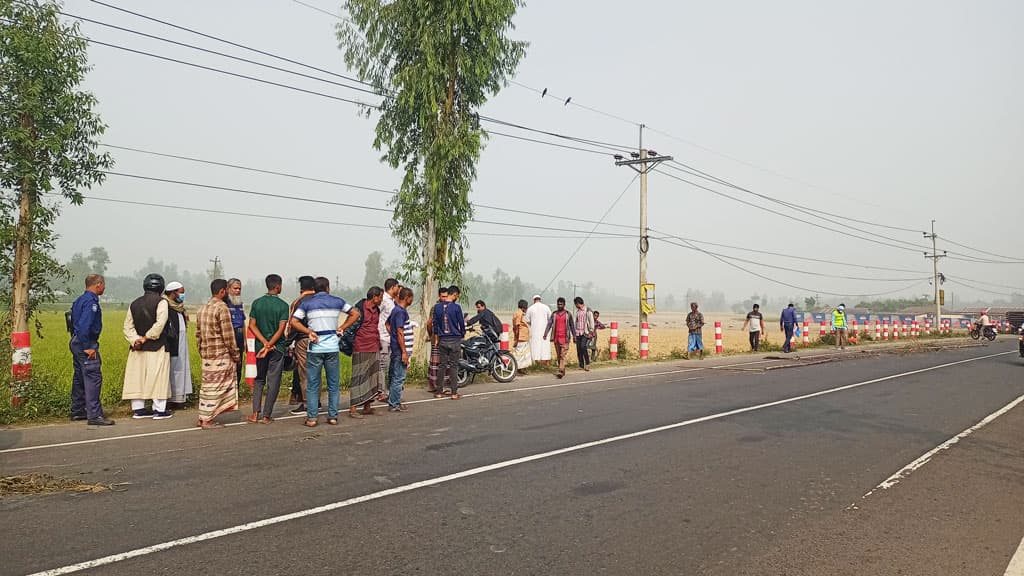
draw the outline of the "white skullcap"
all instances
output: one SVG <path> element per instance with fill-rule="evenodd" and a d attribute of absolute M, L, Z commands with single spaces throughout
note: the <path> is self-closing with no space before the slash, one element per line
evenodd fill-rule
<path fill-rule="evenodd" d="M 172 281 L 166 285 L 165 290 L 166 292 L 175 291 L 184 288 L 183 284 L 177 281 Z"/>

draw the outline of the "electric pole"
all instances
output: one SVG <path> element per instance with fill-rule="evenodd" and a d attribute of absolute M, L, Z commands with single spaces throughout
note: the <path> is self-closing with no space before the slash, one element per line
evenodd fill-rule
<path fill-rule="evenodd" d="M 211 280 L 218 279 L 223 277 L 223 273 L 219 256 L 215 256 L 215 258 L 209 261 L 214 265 L 210 273 Z"/>
<path fill-rule="evenodd" d="M 649 242 L 647 220 L 647 174 L 662 162 L 674 160 L 672 156 L 659 156 L 656 152 L 647 150 L 643 144 L 643 133 L 645 127 L 642 123 L 639 127 L 639 149 L 637 153 L 631 153 L 631 159 L 626 159 L 620 155 L 615 155 L 616 166 L 628 166 L 639 174 L 640 184 L 640 227 L 639 250 L 639 293 L 643 293 L 644 287 L 647 283 L 647 255 L 649 248 Z M 642 330 L 642 326 L 648 319 L 644 298 L 641 297 L 639 302 L 638 317 L 638 330 Z"/>
<path fill-rule="evenodd" d="M 931 234 L 924 233 L 924 237 L 932 239 L 933 249 L 931 254 L 924 252 L 925 257 L 933 260 L 934 303 L 936 307 L 936 314 L 933 329 L 938 330 L 941 323 L 941 307 L 939 295 L 939 288 L 940 282 L 944 280 L 944 276 L 940 275 L 938 268 L 938 259 L 946 256 L 946 250 L 940 255 L 937 250 L 937 235 L 935 232 L 935 220 L 931 220 Z"/>

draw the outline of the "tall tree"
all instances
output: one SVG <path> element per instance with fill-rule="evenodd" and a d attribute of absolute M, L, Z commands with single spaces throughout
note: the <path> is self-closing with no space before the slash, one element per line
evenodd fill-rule
<path fill-rule="evenodd" d="M 385 278 L 383 277 L 384 271 L 383 253 L 379 251 L 373 251 L 367 257 L 364 264 L 364 271 L 363 290 L 367 290 L 372 286 L 383 286 Z"/>
<path fill-rule="evenodd" d="M 405 252 L 405 278 L 419 280 L 421 287 L 421 314 L 426 318 L 439 279 L 460 280 L 466 245 L 464 230 L 473 213 L 469 197 L 485 135 L 479 124 L 478 109 L 504 86 L 525 53 L 526 43 L 508 38 L 516 11 L 524 0 L 347 0 L 344 4 L 350 18 L 338 27 L 338 37 L 347 65 L 382 95 L 374 148 L 385 151 L 382 160 L 394 168 L 405 170 L 400 190 L 393 201 L 396 215 L 391 229 Z"/>
<path fill-rule="evenodd" d="M 103 181 L 103 169 L 113 166 L 111 156 L 95 152 L 105 127 L 95 110 L 95 96 L 79 88 L 88 70 L 86 41 L 78 35 L 77 25 L 60 22 L 58 4 L 49 0 L 0 0 L 0 16 L 5 20 L 0 29 L 0 190 L 12 192 L 1 196 L 5 215 L 17 211 L 17 221 L 13 224 L 12 243 L 3 243 L 5 253 L 13 246 L 13 256 L 2 260 L 10 263 L 12 283 L 11 313 L 12 335 L 21 361 L 28 357 L 28 327 L 36 296 L 49 284 L 46 274 L 60 271 L 60 266 L 45 253 L 52 249 L 53 235 L 50 228 L 58 212 L 58 204 L 43 202 L 43 195 L 55 192 L 77 205 L 83 202 L 81 190 Z M 23 379 L 26 372 L 18 372 L 16 379 Z"/>
<path fill-rule="evenodd" d="M 88 260 L 91 272 L 97 274 L 104 275 L 110 262 L 110 259 L 107 250 L 101 246 L 95 246 L 90 249 Z"/>

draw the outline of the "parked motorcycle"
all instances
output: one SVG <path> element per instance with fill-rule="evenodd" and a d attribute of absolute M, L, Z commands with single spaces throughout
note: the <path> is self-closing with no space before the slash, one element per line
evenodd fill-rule
<path fill-rule="evenodd" d="M 457 374 L 457 382 L 460 387 L 475 378 L 475 374 L 488 373 L 498 382 L 505 383 L 513 381 L 517 374 L 517 363 L 510 351 L 500 349 L 500 337 L 487 327 L 481 327 L 482 334 L 479 333 L 461 342 L 462 358 L 459 362 Z M 478 331 L 470 329 L 471 334 Z"/>
<path fill-rule="evenodd" d="M 979 340 L 982 336 L 989 341 L 994 341 L 996 338 L 996 332 L 993 326 L 985 326 L 983 332 L 980 324 L 974 324 L 969 333 L 970 337 L 975 340 Z"/>

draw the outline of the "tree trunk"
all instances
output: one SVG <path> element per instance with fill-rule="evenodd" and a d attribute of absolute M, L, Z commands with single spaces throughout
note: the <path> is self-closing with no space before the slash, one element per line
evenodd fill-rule
<path fill-rule="evenodd" d="M 428 361 L 431 347 L 431 339 L 427 331 L 427 324 L 432 307 L 436 299 L 437 283 L 435 254 L 436 256 L 436 234 L 433 220 L 429 220 L 424 240 L 423 253 L 424 274 L 420 297 L 420 315 L 422 323 L 417 336 L 415 357 L 422 362 Z"/>
<path fill-rule="evenodd" d="M 32 216 L 31 195 L 29 190 L 24 188 L 30 183 L 25 178 L 21 194 L 19 212 L 19 218 L 16 229 L 13 274 L 12 314 L 13 326 L 13 333 L 28 332 L 29 301 L 29 281 L 31 250 L 30 228 Z"/>

